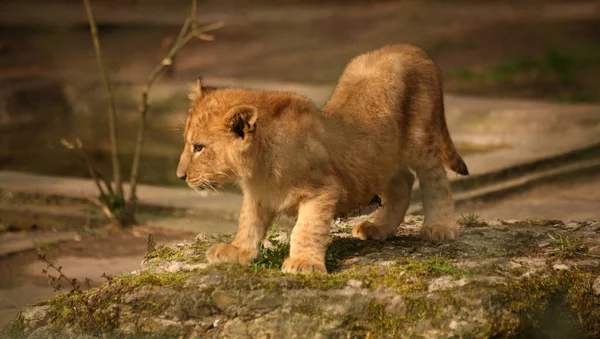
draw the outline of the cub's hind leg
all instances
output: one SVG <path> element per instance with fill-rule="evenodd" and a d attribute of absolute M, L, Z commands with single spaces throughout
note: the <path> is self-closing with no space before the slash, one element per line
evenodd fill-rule
<path fill-rule="evenodd" d="M 409 171 L 407 167 L 403 167 L 390 181 L 385 192 L 381 193 L 380 196 L 382 205 L 369 216 L 369 221 L 364 221 L 356 225 L 351 232 L 353 236 L 363 240 L 368 239 L 383 240 L 396 234 L 399 224 L 403 222 L 406 213 L 408 209 L 414 180 L 414 175 Z"/>
<path fill-rule="evenodd" d="M 454 209 L 452 197 L 445 169 L 437 157 L 429 157 L 424 159 L 415 167 L 421 190 L 423 203 L 424 221 L 421 231 L 421 237 L 432 240 L 444 240 L 457 238 L 459 234 L 459 227 L 453 220 Z"/>

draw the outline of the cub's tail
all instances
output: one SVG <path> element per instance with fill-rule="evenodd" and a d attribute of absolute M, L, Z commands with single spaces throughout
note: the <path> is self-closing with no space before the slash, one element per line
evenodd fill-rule
<path fill-rule="evenodd" d="M 441 151 L 442 161 L 444 165 L 445 165 L 455 172 L 462 175 L 469 175 L 468 169 L 464 161 L 458 153 L 454 145 L 448 130 L 445 117 L 445 113 L 443 109 L 443 105 L 442 103 L 441 122 Z"/>

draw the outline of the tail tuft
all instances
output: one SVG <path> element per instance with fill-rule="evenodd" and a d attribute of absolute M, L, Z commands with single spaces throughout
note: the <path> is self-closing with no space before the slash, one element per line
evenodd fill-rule
<path fill-rule="evenodd" d="M 451 167 L 452 170 L 461 175 L 467 176 L 469 173 L 468 169 L 464 161 L 461 157 L 457 157 L 459 158 L 455 158 L 455 160 Z"/>

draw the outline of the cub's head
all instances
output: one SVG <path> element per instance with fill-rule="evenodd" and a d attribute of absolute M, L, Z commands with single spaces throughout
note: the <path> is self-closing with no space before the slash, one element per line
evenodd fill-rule
<path fill-rule="evenodd" d="M 186 123 L 184 135 L 184 146 L 177 169 L 177 175 L 180 179 L 185 180 L 190 187 L 198 190 L 213 189 L 226 183 L 238 182 L 252 167 L 254 144 L 258 114 L 256 107 L 244 103 L 244 99 L 226 91 L 232 90 L 219 90 L 203 87 L 199 79 L 197 85 L 191 96 L 192 104 Z"/>

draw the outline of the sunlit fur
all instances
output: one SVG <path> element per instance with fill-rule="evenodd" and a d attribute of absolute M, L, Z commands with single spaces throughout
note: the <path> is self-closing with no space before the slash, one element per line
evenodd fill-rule
<path fill-rule="evenodd" d="M 439 67 L 420 49 L 410 45 L 393 45 L 356 57 L 346 68 L 330 100 L 320 112 L 308 98 L 290 93 L 234 88 L 216 89 L 202 86 L 199 81 L 193 92 L 191 109 L 184 135 L 185 144 L 177 172 L 178 177 L 186 176 L 187 184 L 196 189 L 212 189 L 228 182 L 238 183 L 244 192 L 237 236 L 231 244 L 217 244 L 208 250 L 207 257 L 210 262 L 226 262 L 245 263 L 256 257 L 261 243 L 275 215 L 285 213 L 299 217 L 291 235 L 290 257 L 284 262 L 283 270 L 287 272 L 326 272 L 324 262 L 330 224 L 334 215 L 350 211 L 379 195 L 383 205 L 370 215 L 370 220 L 354 226 L 353 235 L 362 239 L 384 239 L 395 234 L 407 211 L 415 172 L 420 181 L 425 218 L 421 234 L 424 238 L 436 240 L 453 239 L 458 236 L 459 228 L 452 220 L 453 208 L 451 194 L 442 162 L 458 173 L 467 174 L 467 168 L 455 149 L 445 123 Z M 194 145 L 203 145 L 203 150 L 193 153 Z"/>

